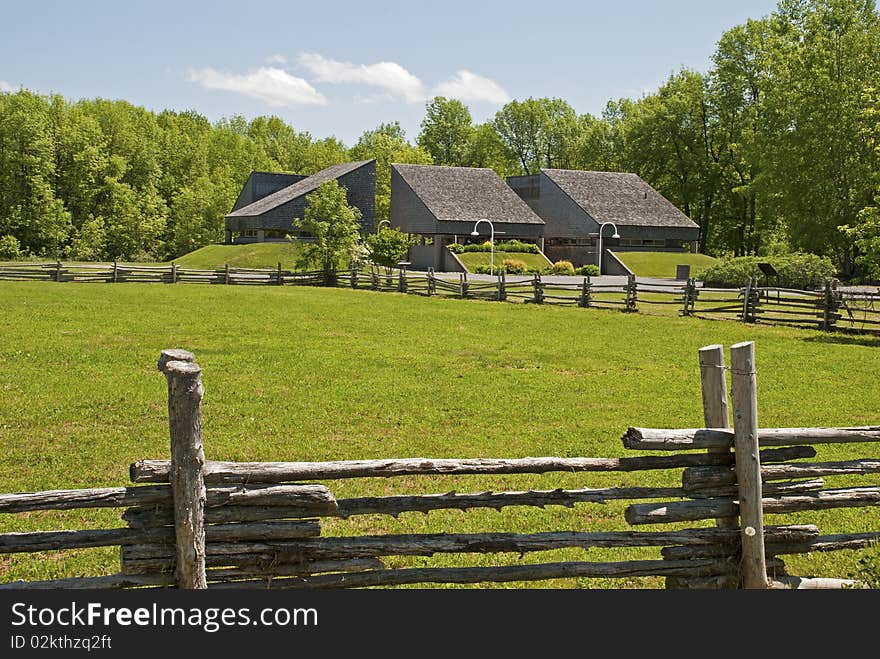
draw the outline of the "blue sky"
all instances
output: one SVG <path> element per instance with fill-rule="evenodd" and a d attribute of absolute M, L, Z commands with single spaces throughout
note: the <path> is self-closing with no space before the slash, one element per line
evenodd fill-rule
<path fill-rule="evenodd" d="M 508 99 L 549 96 L 565 98 L 580 113 L 599 114 L 609 98 L 637 97 L 658 87 L 669 74 L 684 66 L 705 72 L 721 32 L 750 18 L 760 18 L 775 9 L 776 0 L 740 0 L 731 3 L 706 0 L 541 2 L 497 1 L 383 2 L 277 2 L 273 0 L 194 2 L 81 1 L 76 2 L 0 0 L 3 27 L 0 42 L 0 90 L 24 87 L 44 93 L 58 93 L 70 99 L 101 97 L 126 100 L 151 109 L 197 110 L 213 121 L 233 114 L 274 114 L 317 137 L 334 135 L 351 146 L 363 131 L 386 121 L 399 120 L 412 140 L 417 136 L 426 98 L 438 93 L 463 99 L 478 122 L 490 118 Z"/>

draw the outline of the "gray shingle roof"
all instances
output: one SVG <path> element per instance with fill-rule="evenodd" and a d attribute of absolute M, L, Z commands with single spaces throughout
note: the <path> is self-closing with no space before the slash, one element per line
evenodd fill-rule
<path fill-rule="evenodd" d="M 534 213 L 492 169 L 476 168 L 394 164 L 392 166 L 439 221 L 462 221 L 473 222 L 480 219 L 487 219 L 493 222 L 517 224 L 544 224 L 543 220 Z"/>
<path fill-rule="evenodd" d="M 632 173 L 601 172 L 547 169 L 541 171 L 599 223 L 614 222 L 621 225 L 694 228 L 698 226 L 673 204 L 637 175 Z"/>
<path fill-rule="evenodd" d="M 371 162 L 370 160 L 352 162 L 331 166 L 319 172 L 228 214 L 227 217 L 238 217 L 243 216 L 250 217 L 257 216 L 272 210 L 290 201 L 313 191 L 323 183 L 343 176 Z"/>

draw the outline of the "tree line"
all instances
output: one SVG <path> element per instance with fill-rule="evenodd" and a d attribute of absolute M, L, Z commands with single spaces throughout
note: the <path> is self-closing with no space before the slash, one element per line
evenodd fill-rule
<path fill-rule="evenodd" d="M 271 116 L 248 121 L 239 115 L 213 123 L 195 112 L 151 112 L 122 101 L 86 100 L 75 102 L 22 90 L 0 95 L 0 251 L 88 259 L 166 260 L 223 238 L 223 220 L 252 169 L 310 174 L 337 162 L 375 158 L 377 162 L 377 222 L 389 216 L 391 162 L 492 168 L 503 176 L 532 174 L 546 168 L 636 172 L 701 226 L 701 251 L 717 255 L 771 254 L 799 250 L 831 257 L 845 276 L 856 272 L 858 263 L 876 276 L 880 253 L 880 19 L 874 0 L 782 0 L 769 16 L 733 27 L 719 38 L 709 71 L 676 70 L 657 91 L 638 98 L 611 100 L 601 115 L 579 114 L 562 98 L 530 98 L 507 103 L 488 122 L 476 123 L 462 102 L 437 96 L 427 103 L 419 135 L 411 142 L 396 121 L 365 132 L 351 148 L 334 138 L 318 139 Z"/>

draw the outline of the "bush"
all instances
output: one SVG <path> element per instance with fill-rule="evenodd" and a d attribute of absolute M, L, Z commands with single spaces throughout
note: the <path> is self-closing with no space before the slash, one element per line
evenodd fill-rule
<path fill-rule="evenodd" d="M 507 274 L 525 274 L 528 268 L 526 263 L 524 261 L 517 259 L 504 259 L 502 264 Z"/>
<path fill-rule="evenodd" d="M 490 266 L 486 265 L 480 265 L 475 267 L 474 272 L 477 274 L 493 274 L 491 271 Z M 496 266 L 494 268 L 494 274 L 499 275 L 506 271 L 504 265 Z"/>
<path fill-rule="evenodd" d="M 552 274 L 559 275 L 575 275 L 575 269 L 573 265 L 570 261 L 562 260 L 555 263 L 552 268 Z"/>
<path fill-rule="evenodd" d="M 526 243 L 514 240 L 505 242 L 497 243 L 494 249 L 495 252 L 509 253 L 523 253 L 538 254 L 539 250 L 537 245 L 530 243 Z M 466 245 L 454 244 L 448 246 L 451 251 L 456 254 L 465 253 L 490 253 L 492 250 L 492 244 L 488 241 L 481 244 L 470 244 Z"/>
<path fill-rule="evenodd" d="M 0 238 L 0 261 L 10 261 L 18 259 L 22 256 L 19 240 L 14 236 L 10 235 L 5 235 Z"/>
<path fill-rule="evenodd" d="M 725 259 L 703 271 L 702 279 L 705 286 L 735 288 L 746 286 L 751 278 L 757 277 L 760 283 L 765 283 L 765 278 L 757 264 L 765 262 L 770 263 L 779 274 L 779 285 L 782 287 L 806 290 L 814 289 L 822 286 L 825 280 L 835 276 L 835 269 L 830 259 L 810 254 L 797 253 L 787 255 L 763 257 L 741 257 Z M 773 280 L 770 285 L 776 285 Z"/>
<path fill-rule="evenodd" d="M 576 269 L 575 274 L 582 276 L 600 276 L 599 267 L 595 264 L 588 264 Z"/>

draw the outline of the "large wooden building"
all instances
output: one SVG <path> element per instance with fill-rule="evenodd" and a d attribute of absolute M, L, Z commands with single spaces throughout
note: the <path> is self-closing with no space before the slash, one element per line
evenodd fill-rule
<path fill-rule="evenodd" d="M 456 269 L 446 248 L 448 244 L 471 242 L 474 229 L 480 232 L 482 242 L 490 238 L 490 226 L 485 222 L 476 225 L 481 220 L 488 220 L 494 228 L 496 241 L 516 239 L 540 244 L 544 233 L 544 223 L 492 169 L 457 167 L 393 164 L 391 174 L 390 222 L 392 226 L 419 238 L 419 243 L 410 249 L 409 258 L 413 268 L 424 269 L 431 267 L 439 271 Z"/>
<path fill-rule="evenodd" d="M 242 190 L 232 210 L 225 218 L 225 240 L 226 244 L 280 241 L 284 241 L 288 235 L 295 236 L 300 235 L 293 223 L 294 218 L 303 218 L 306 206 L 306 195 L 314 191 L 323 183 L 335 179 L 345 188 L 349 204 L 358 208 L 362 214 L 360 222 L 362 232 L 369 233 L 375 229 L 376 172 L 375 159 L 347 163 L 331 166 L 311 176 L 257 172 L 252 173 Z"/>
<path fill-rule="evenodd" d="M 699 226 L 636 174 L 548 169 L 531 176 L 508 177 L 507 183 L 544 222 L 544 252 L 552 261 L 567 260 L 578 266 L 598 262 L 598 237 L 602 227 L 603 272 L 614 271 L 614 264 L 607 254 L 607 249 L 630 251 L 680 251 L 691 247 L 695 252 L 699 237 Z M 614 239 L 615 228 L 620 237 Z"/>

